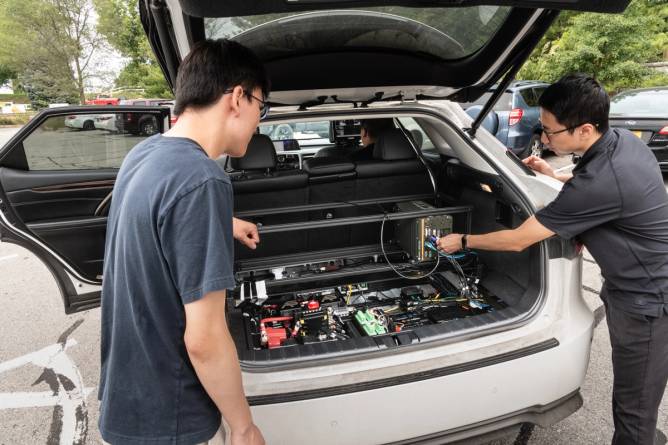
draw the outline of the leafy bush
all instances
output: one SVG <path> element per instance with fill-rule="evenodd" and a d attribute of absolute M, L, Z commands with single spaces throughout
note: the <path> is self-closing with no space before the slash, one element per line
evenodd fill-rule
<path fill-rule="evenodd" d="M 0 125 L 10 125 L 8 126 L 24 125 L 28 123 L 30 119 L 33 115 L 29 113 L 24 113 L 20 114 L 0 114 Z"/>

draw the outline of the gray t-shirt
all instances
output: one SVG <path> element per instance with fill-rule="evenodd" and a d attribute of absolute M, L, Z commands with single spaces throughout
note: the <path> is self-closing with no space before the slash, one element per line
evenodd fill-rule
<path fill-rule="evenodd" d="M 630 312 L 653 316 L 668 313 L 668 196 L 656 158 L 644 143 L 627 130 L 613 129 L 606 132 L 584 155 L 573 171 L 574 177 L 566 182 L 556 199 L 535 215 L 538 221 L 564 239 L 576 238 L 588 248 L 600 267 L 605 281 L 601 292 L 608 303 Z"/>
<path fill-rule="evenodd" d="M 193 140 L 156 135 L 140 143 L 127 155 L 118 173 L 109 214 L 103 275 L 101 344 L 100 411 L 99 427 L 104 440 L 113 444 L 187 445 L 203 442 L 211 438 L 220 426 L 221 414 L 202 386 L 189 359 L 184 343 L 185 319 L 184 305 L 199 299 L 209 292 L 234 288 L 232 219 L 233 211 L 232 185 L 224 172 Z"/>

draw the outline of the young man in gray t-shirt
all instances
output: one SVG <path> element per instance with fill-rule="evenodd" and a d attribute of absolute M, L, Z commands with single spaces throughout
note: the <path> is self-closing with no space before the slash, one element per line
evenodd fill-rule
<path fill-rule="evenodd" d="M 103 274 L 99 431 L 105 441 L 112 444 L 199 444 L 221 436 L 221 412 L 227 423 L 232 444 L 262 445 L 265 441 L 253 421 L 244 393 L 236 349 L 226 324 L 225 309 L 226 290 L 236 287 L 233 272 L 233 238 L 254 250 L 260 239 L 255 225 L 233 217 L 233 195 L 230 179 L 214 160 L 221 155 L 243 156 L 260 120 L 268 110 L 265 101 L 269 91 L 267 76 L 262 65 L 252 52 L 235 42 L 222 40 L 202 42 L 196 45 L 180 66 L 176 84 L 175 114 L 179 116 L 178 122 L 165 135 L 156 135 L 137 145 L 126 157 L 117 176 L 109 215 Z"/>

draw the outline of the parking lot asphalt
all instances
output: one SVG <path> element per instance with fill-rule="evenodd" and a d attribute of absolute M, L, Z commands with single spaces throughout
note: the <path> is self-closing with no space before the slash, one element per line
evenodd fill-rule
<path fill-rule="evenodd" d="M 0 354 L 0 445 L 101 444 L 101 439 L 97 429 L 98 405 L 96 394 L 99 372 L 99 345 L 100 311 L 96 309 L 73 315 L 65 315 L 60 295 L 53 279 L 44 265 L 29 252 L 12 244 L 0 243 Z M 526 444 L 539 445 L 605 444 L 610 442 L 613 430 L 610 411 L 612 380 L 610 345 L 605 321 L 597 293 L 601 283 L 600 271 L 590 255 L 585 254 L 583 277 L 583 296 L 600 321 L 595 330 L 588 373 L 582 389 L 584 405 L 577 413 L 549 428 L 536 428 L 526 440 L 507 439 L 495 441 L 494 445 Z M 665 395 L 659 414 L 659 427 L 668 433 L 668 395 Z M 0 146 L 17 130 L 0 128 Z M 547 160 L 557 168 L 568 166 L 569 160 L 551 157 Z"/>

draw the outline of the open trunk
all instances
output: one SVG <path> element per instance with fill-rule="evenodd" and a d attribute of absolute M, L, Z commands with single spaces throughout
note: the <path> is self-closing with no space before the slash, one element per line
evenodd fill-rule
<path fill-rule="evenodd" d="M 433 238 L 450 233 L 480 233 L 516 227 L 529 215 L 500 176 L 475 170 L 434 150 L 419 150 L 414 132 L 396 127 L 374 154 L 374 160 L 351 162 L 339 156 L 313 157 L 299 150 L 297 141 L 271 141 L 259 134 L 251 143 L 247 156 L 227 166 L 235 189 L 235 216 L 260 224 L 261 244 L 253 251 L 237 245 L 235 269 L 239 287 L 228 296 L 228 319 L 242 361 L 249 365 L 275 365 L 353 355 L 376 354 L 509 325 L 535 306 L 540 293 L 540 247 L 533 247 L 521 253 L 465 252 L 440 257 L 433 247 Z M 342 150 L 341 144 L 360 143 L 349 136 L 343 143 L 334 130 L 331 150 Z"/>

